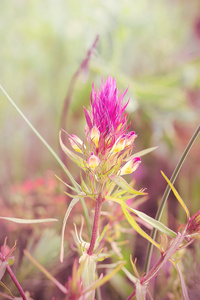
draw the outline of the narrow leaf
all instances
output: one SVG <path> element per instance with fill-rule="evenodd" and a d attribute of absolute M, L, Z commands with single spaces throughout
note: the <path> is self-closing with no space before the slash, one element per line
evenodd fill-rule
<path fill-rule="evenodd" d="M 135 157 L 140 157 L 145 155 L 157 149 L 159 147 L 150 147 L 152 148 L 148 148 L 133 154 L 133 155 L 128 158 L 128 160 L 129 160 Z"/>
<path fill-rule="evenodd" d="M 187 216 L 188 221 L 190 216 L 189 211 L 186 205 L 178 193 L 169 180 L 163 172 L 161 170 L 161 173 L 171 188 L 175 196 L 185 211 Z"/>
<path fill-rule="evenodd" d="M 0 297 L 1 295 L 5 297 L 1 299 L 3 299 L 7 298 L 8 299 L 16 299 L 12 293 L 9 289 L 4 283 L 0 281 L 0 285 L 9 293 L 11 297 L 8 296 L 2 293 L 0 293 Z"/>
<path fill-rule="evenodd" d="M 124 190 L 130 193 L 130 194 L 139 195 L 145 195 L 148 193 L 144 193 L 143 191 L 137 191 L 130 186 L 126 181 L 125 179 L 124 179 L 120 176 L 112 176 L 109 178 L 113 181 L 120 187 Z"/>
<path fill-rule="evenodd" d="M 77 193 L 81 190 L 77 188 L 75 188 L 71 186 L 65 182 L 59 177 L 55 174 L 55 177 L 61 182 L 65 185 L 72 190 Z M 80 189 L 80 186 L 77 182 L 77 185 Z"/>
<path fill-rule="evenodd" d="M 77 198 L 74 198 L 70 203 L 70 204 L 66 212 L 65 216 L 63 220 L 62 230 L 61 237 L 61 242 L 60 257 L 60 261 L 63 262 L 64 254 L 64 236 L 66 224 L 68 218 L 71 211 L 76 204 L 81 199 Z"/>
<path fill-rule="evenodd" d="M 22 219 L 18 218 L 6 217 L 0 217 L 0 219 L 2 219 L 17 223 L 22 224 L 34 224 L 48 222 L 56 222 L 59 220 L 51 218 L 47 219 L 49 218 L 45 219 Z"/>
<path fill-rule="evenodd" d="M 52 281 L 64 294 L 67 294 L 68 291 L 67 290 L 63 285 L 48 272 L 39 262 L 35 260 L 27 250 L 24 250 L 24 253 L 27 258 L 42 272 L 44 273 L 46 277 Z"/>
<path fill-rule="evenodd" d="M 41 135 L 31 123 L 27 118 L 16 104 L 12 99 L 7 93 L 1 85 L 0 84 L 0 88 L 9 101 L 21 116 L 30 128 L 34 133 L 40 140 L 53 156 L 64 171 L 70 180 L 74 187 L 77 187 L 77 183 L 69 171 L 61 160 L 55 152 L 51 147 Z"/>
<path fill-rule="evenodd" d="M 172 230 L 170 229 L 162 223 L 152 218 L 144 213 L 132 208 L 127 205 L 126 204 L 126 208 L 133 212 L 134 213 L 140 218 L 147 223 L 160 231 L 165 234 L 169 236 L 175 238 L 177 234 Z"/>
<path fill-rule="evenodd" d="M 160 245 L 153 240 L 147 233 L 143 231 L 132 217 L 128 212 L 126 207 L 124 206 L 126 205 L 121 205 L 121 207 L 127 220 L 134 229 L 143 237 L 149 241 L 155 246 L 159 249 L 160 249 Z"/>
<path fill-rule="evenodd" d="M 179 275 L 180 280 L 181 284 L 181 287 L 183 295 L 183 299 L 186 300 L 190 300 L 188 294 L 187 288 L 185 282 L 181 271 L 178 265 L 178 263 L 175 263 L 175 266 Z"/>
<path fill-rule="evenodd" d="M 95 284 L 91 284 L 88 289 L 87 288 L 85 292 L 84 290 L 84 293 L 87 292 L 94 290 L 106 283 L 108 281 L 117 273 L 123 268 L 126 263 L 126 261 L 122 262 L 113 270 L 102 278 L 94 283 Z"/>
<path fill-rule="evenodd" d="M 136 284 L 137 281 L 138 283 L 139 279 L 133 275 L 124 267 L 122 269 L 124 273 L 125 273 L 129 280 L 135 284 Z"/>
<path fill-rule="evenodd" d="M 77 155 L 69 149 L 64 144 L 62 141 L 61 134 L 61 130 L 59 134 L 59 139 L 62 150 L 64 151 L 66 155 L 80 167 L 84 170 L 87 164 L 87 162 L 79 156 Z"/>

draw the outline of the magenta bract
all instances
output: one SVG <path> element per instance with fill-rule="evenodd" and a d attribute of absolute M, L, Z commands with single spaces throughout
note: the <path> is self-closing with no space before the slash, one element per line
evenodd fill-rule
<path fill-rule="evenodd" d="M 122 94 L 118 91 L 115 78 L 109 76 L 104 85 L 102 79 L 101 87 L 101 91 L 95 89 L 93 84 L 91 95 L 91 113 L 84 108 L 88 129 L 87 127 L 86 131 L 91 131 L 93 127 L 97 127 L 100 133 L 100 138 L 99 145 L 101 150 L 111 148 L 115 142 L 121 135 L 125 133 L 128 128 L 127 123 L 127 114 L 125 114 L 125 110 L 127 106 L 129 101 L 123 104 L 123 99 L 127 91 L 127 90 Z"/>

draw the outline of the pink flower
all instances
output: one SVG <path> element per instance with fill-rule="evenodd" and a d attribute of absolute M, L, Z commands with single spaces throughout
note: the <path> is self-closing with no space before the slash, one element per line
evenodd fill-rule
<path fill-rule="evenodd" d="M 115 144 L 116 140 L 120 140 L 121 137 L 125 135 L 125 137 L 130 138 L 130 134 L 126 133 L 129 126 L 127 124 L 127 114 L 125 114 L 125 110 L 127 106 L 129 101 L 126 102 L 126 104 L 123 104 L 123 99 L 127 91 L 127 90 L 122 94 L 118 91 L 115 78 L 109 76 L 106 81 L 105 84 L 101 83 L 101 91 L 95 89 L 93 84 L 91 95 L 91 112 L 90 112 L 84 108 L 87 123 L 86 132 L 89 136 L 89 133 L 97 129 L 99 134 L 98 140 L 98 144 L 96 148 L 103 154 Z"/>
<path fill-rule="evenodd" d="M 130 126 L 127 122 L 127 116 L 125 110 L 129 102 L 129 100 L 123 104 L 124 97 L 127 91 L 127 90 L 123 93 L 119 92 L 116 85 L 116 80 L 110 76 L 106 79 L 105 83 L 101 82 L 101 89 L 95 88 L 93 83 L 91 95 L 91 108 L 88 110 L 84 109 L 86 121 L 85 133 L 85 137 L 82 142 L 77 136 L 71 134 L 69 140 L 72 148 L 77 152 L 81 153 L 83 157 L 82 162 L 82 167 L 88 165 L 91 172 L 95 171 L 96 176 L 110 176 L 114 174 L 119 174 L 119 170 L 121 175 L 129 174 L 135 171 L 141 162 L 139 158 L 129 159 L 135 140 L 137 136 L 134 131 L 127 131 Z M 80 164 L 80 161 L 75 154 L 73 160 Z M 67 150 L 70 157 L 74 154 Z M 67 147 L 63 146 L 65 153 Z"/>

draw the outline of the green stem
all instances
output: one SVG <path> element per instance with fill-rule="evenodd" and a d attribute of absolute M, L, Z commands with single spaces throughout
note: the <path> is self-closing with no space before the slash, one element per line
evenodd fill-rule
<path fill-rule="evenodd" d="M 187 156 L 191 148 L 197 137 L 200 132 L 200 125 L 199 125 L 193 135 L 185 149 L 179 161 L 176 166 L 172 175 L 170 179 L 170 181 L 172 184 L 173 185 Z M 171 189 L 169 185 L 168 184 L 163 195 L 160 206 L 159 206 L 155 219 L 159 221 L 160 221 L 165 205 Z M 153 248 L 153 244 L 150 243 L 148 248 L 146 261 L 145 266 L 145 273 L 147 274 L 149 270 L 151 257 L 152 255 Z M 157 233 L 157 229 L 154 228 L 152 231 L 151 236 L 151 238 L 155 240 L 156 235 Z"/>
<path fill-rule="evenodd" d="M 53 156 L 64 171 L 68 177 L 75 188 L 80 191 L 80 187 L 62 161 L 51 147 L 45 140 L 41 135 L 26 117 L 12 99 L 7 93 L 1 85 L 0 84 L 0 88 L 4 94 L 17 111 L 28 125 L 35 134 L 45 146 Z M 87 208 L 85 203 L 83 199 L 81 198 L 80 200 L 83 208 L 85 219 L 86 220 L 89 233 L 91 232 L 89 220 L 89 216 Z"/>

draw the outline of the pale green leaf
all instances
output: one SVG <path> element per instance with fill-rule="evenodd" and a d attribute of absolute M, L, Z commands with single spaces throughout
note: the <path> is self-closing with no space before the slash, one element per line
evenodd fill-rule
<path fill-rule="evenodd" d="M 65 185 L 73 191 L 77 193 L 80 192 L 80 188 L 79 190 L 77 187 L 81 188 L 80 187 L 80 186 L 77 182 L 77 186 L 76 188 L 74 187 L 71 186 L 65 182 L 59 177 L 55 174 L 55 177 Z"/>
<path fill-rule="evenodd" d="M 69 171 L 58 156 L 48 143 L 46 141 L 36 129 L 27 118 L 16 104 L 4 89 L 0 84 L 0 88 L 9 101 L 14 107 L 24 120 L 31 129 L 40 140 L 45 146 L 53 156 L 59 164 L 63 169 L 66 174 L 69 178 L 71 182 L 74 186 L 75 187 L 77 187 L 77 183 L 74 179 L 70 172 Z"/>
<path fill-rule="evenodd" d="M 137 281 L 138 283 L 139 279 L 133 275 L 124 267 L 122 269 L 123 271 L 127 276 L 129 280 L 135 284 L 136 284 Z"/>
<path fill-rule="evenodd" d="M 67 294 L 68 291 L 67 290 L 62 284 L 47 271 L 39 262 L 34 259 L 28 251 L 24 250 L 24 253 L 27 258 L 42 272 L 44 273 L 46 277 L 52 281 L 64 294 Z"/>
<path fill-rule="evenodd" d="M 145 195 L 148 193 L 144 193 L 143 190 L 139 191 L 138 191 L 134 189 L 127 183 L 125 179 L 120 176 L 112 176 L 109 178 L 113 181 L 120 187 L 127 192 L 131 193 L 129 194 L 138 195 Z"/>
<path fill-rule="evenodd" d="M 63 221 L 61 236 L 61 242 L 60 257 L 60 261 L 63 262 L 64 254 L 64 236 L 66 224 L 68 218 L 71 211 L 76 204 L 80 199 L 78 198 L 74 198 L 70 203 L 70 204 L 67 210 L 64 218 Z"/>
<path fill-rule="evenodd" d="M 121 206 L 121 207 L 127 220 L 134 229 L 143 237 L 149 241 L 155 246 L 159 249 L 160 249 L 160 245 L 153 240 L 147 233 L 143 231 L 132 217 L 128 212 L 126 207 L 123 203 Z"/>
<path fill-rule="evenodd" d="M 117 273 L 123 268 L 126 263 L 126 261 L 121 262 L 114 270 L 113 270 L 99 280 L 98 280 L 89 286 L 90 287 L 83 292 L 86 293 L 90 291 L 94 290 L 103 285 L 107 282 Z"/>
<path fill-rule="evenodd" d="M 22 224 L 34 224 L 48 222 L 55 222 L 59 220 L 51 218 L 43 219 L 23 219 L 19 218 L 5 217 L 0 217 L 0 219 L 2 219 L 17 223 Z"/>
<path fill-rule="evenodd" d="M 0 293 L 0 297 L 1 295 L 8 299 L 16 299 L 10 290 L 4 283 L 0 281 L 0 285 L 9 293 L 12 298 L 10 298 L 10 297 L 6 295 L 2 295 L 2 293 Z M 4 299 L 3 297 L 2 299 Z"/>
<path fill-rule="evenodd" d="M 127 205 L 126 204 L 126 208 L 133 212 L 134 213 L 140 218 L 147 223 L 153 227 L 157 229 L 163 233 L 171 237 L 176 237 L 176 233 L 172 230 L 170 229 L 162 223 L 152 218 L 144 213 L 132 208 Z"/>
<path fill-rule="evenodd" d="M 80 167 L 84 170 L 87 165 L 87 162 L 79 156 L 66 147 L 62 141 L 61 134 L 61 130 L 59 134 L 59 139 L 62 150 L 64 151 L 66 155 Z"/>
<path fill-rule="evenodd" d="M 133 155 L 128 158 L 128 160 L 130 160 L 135 157 L 140 157 L 145 155 L 157 149 L 159 147 L 150 147 L 152 148 L 148 148 L 133 154 Z"/>

